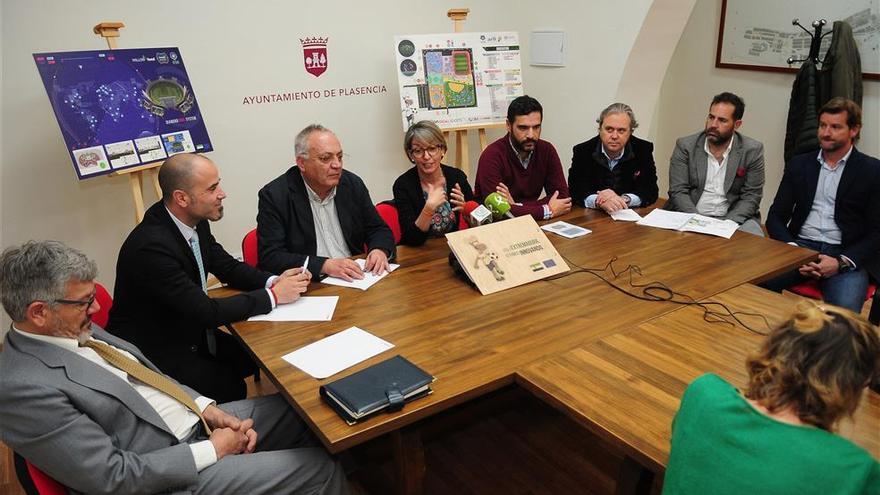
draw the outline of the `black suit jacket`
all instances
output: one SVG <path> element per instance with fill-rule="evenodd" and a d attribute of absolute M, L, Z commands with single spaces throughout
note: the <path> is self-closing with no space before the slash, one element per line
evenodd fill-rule
<path fill-rule="evenodd" d="M 206 329 L 245 319 L 250 316 L 270 312 L 271 302 L 264 285 L 271 274 L 251 267 L 231 257 L 214 238 L 206 220 L 196 226 L 205 270 L 232 287 L 249 292 L 225 298 L 210 298 L 202 291 L 199 272 L 193 252 L 161 201 L 150 207 L 141 223 L 134 228 L 120 249 L 117 265 L 114 299 L 107 327 L 110 332 L 138 346 L 150 360 L 165 368 L 192 353 L 207 355 Z"/>
<path fill-rule="evenodd" d="M 880 278 L 880 161 L 853 149 L 843 171 L 836 195 L 834 219 L 841 231 L 843 254 L 852 260 L 860 267 L 865 267 L 874 278 Z M 770 237 L 785 242 L 793 242 L 798 235 L 811 209 L 815 196 L 821 166 L 817 159 L 817 151 L 795 156 L 787 165 L 780 185 L 768 214 L 766 224 Z"/>
<path fill-rule="evenodd" d="M 658 189 L 656 168 L 653 156 L 653 143 L 631 136 L 624 149 L 623 155 L 613 171 L 608 168 L 608 162 L 600 147 L 600 139 L 598 135 L 588 141 L 576 145 L 573 149 L 573 155 L 568 182 L 573 204 L 583 207 L 585 199 L 590 195 L 609 188 L 619 195 L 630 193 L 637 195 L 641 200 L 641 206 L 649 206 L 658 199 Z"/>
<path fill-rule="evenodd" d="M 306 256 L 310 256 L 308 270 L 316 277 L 321 273 L 321 269 L 327 258 L 316 256 L 316 238 L 314 222 L 306 188 L 300 169 L 295 166 L 259 190 L 257 223 L 259 267 L 274 273 L 280 273 L 287 269 L 301 266 Z M 343 170 L 336 191 L 335 204 L 342 231 L 347 245 L 351 253 L 363 253 L 366 244 L 367 251 L 378 248 L 386 252 L 390 260 L 395 256 L 395 245 L 392 232 L 379 215 L 362 180 L 353 173 Z"/>
<path fill-rule="evenodd" d="M 425 206 L 426 202 L 416 167 L 412 167 L 397 178 L 392 188 L 395 206 L 398 210 L 399 222 L 402 231 L 401 244 L 415 246 L 421 246 L 429 236 L 428 232 L 421 231 L 414 223 Z M 465 201 L 474 201 L 474 195 L 468 181 L 466 174 L 461 170 L 441 164 L 441 169 L 446 185 L 447 198 L 455 185 L 459 184 Z M 456 212 L 456 222 L 453 227 L 453 231 L 457 230 L 460 214 Z"/>

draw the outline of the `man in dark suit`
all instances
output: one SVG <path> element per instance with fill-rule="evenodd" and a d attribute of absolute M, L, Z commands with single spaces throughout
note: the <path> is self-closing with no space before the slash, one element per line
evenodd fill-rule
<path fill-rule="evenodd" d="M 256 368 L 248 355 L 230 335 L 215 329 L 219 326 L 269 312 L 275 305 L 291 302 L 305 291 L 311 275 L 298 269 L 288 271 L 277 277 L 249 266 L 231 257 L 211 234 L 209 221 L 218 221 L 223 215 L 222 201 L 226 196 L 221 186 L 217 167 L 208 158 L 195 154 L 177 154 L 165 161 L 158 174 L 163 199 L 149 208 L 144 219 L 130 234 L 120 249 L 117 265 L 114 300 L 108 323 L 108 331 L 136 344 L 163 371 L 178 380 L 223 402 L 241 399 L 247 395 L 243 378 L 254 373 Z M 226 298 L 210 298 L 206 292 L 206 275 L 212 272 L 219 280 L 246 292 Z"/>
<path fill-rule="evenodd" d="M 763 284 L 767 288 L 778 291 L 805 280 L 819 280 L 825 302 L 861 312 L 870 276 L 880 279 L 880 160 L 861 153 L 855 147 L 861 128 L 861 109 L 854 101 L 838 97 L 827 102 L 819 111 L 818 125 L 819 153 L 811 152 L 795 156 L 786 166 L 782 180 L 769 212 L 766 225 L 771 238 L 819 251 L 817 259 Z"/>
<path fill-rule="evenodd" d="M 657 200 L 658 190 L 656 170 L 653 154 L 653 144 L 632 135 L 633 131 L 638 125 L 631 107 L 622 103 L 614 103 L 603 110 L 598 119 L 599 135 L 574 147 L 568 182 L 573 203 L 588 208 L 599 208 L 609 213 L 632 207 L 648 206 Z"/>
<path fill-rule="evenodd" d="M 31 242 L 5 250 L 0 257 L 0 298 L 13 323 L 0 354 L 0 439 L 37 467 L 76 492 L 117 494 L 136 493 L 310 493 L 343 494 L 348 491 L 342 468 L 330 458 L 285 401 L 277 395 L 217 405 L 213 401 L 161 374 L 137 347 L 92 325 L 91 316 L 100 310 L 95 291 L 96 264 L 81 253 L 56 241 Z"/>
<path fill-rule="evenodd" d="M 392 232 L 379 215 L 362 180 L 356 175 L 342 168 L 344 156 L 340 142 L 333 132 L 319 124 L 311 124 L 301 131 L 295 139 L 296 166 L 291 168 L 262 188 L 259 193 L 257 224 L 259 260 L 258 267 L 276 273 L 303 264 L 309 256 L 308 268 L 311 273 L 337 277 L 349 280 L 363 278 L 363 270 L 350 256 L 367 251 L 364 269 L 377 275 L 389 269 L 389 260 L 395 255 L 395 245 Z"/>

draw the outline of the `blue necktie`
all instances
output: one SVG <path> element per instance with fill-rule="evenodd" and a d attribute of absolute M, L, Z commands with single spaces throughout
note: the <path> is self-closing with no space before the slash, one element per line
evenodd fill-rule
<path fill-rule="evenodd" d="M 200 250 L 200 246 L 197 233 L 196 233 L 191 237 L 189 242 L 198 266 L 202 290 L 207 294 L 206 275 Z M 209 328 L 206 333 L 208 352 L 212 355 L 216 355 L 217 349 L 215 329 Z"/>
<path fill-rule="evenodd" d="M 198 266 L 202 290 L 207 293 L 206 279 L 206 275 L 202 258 L 200 250 L 200 246 L 197 233 L 190 238 L 189 242 Z"/>

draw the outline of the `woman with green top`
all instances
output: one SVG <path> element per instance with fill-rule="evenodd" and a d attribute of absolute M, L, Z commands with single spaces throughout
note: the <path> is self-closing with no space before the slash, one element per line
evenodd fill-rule
<path fill-rule="evenodd" d="M 748 388 L 743 394 L 717 375 L 707 374 L 695 379 L 685 392 L 672 426 L 671 452 L 664 482 L 663 494 L 880 494 L 880 464 L 861 448 L 833 433 L 840 420 L 853 415 L 867 386 L 880 371 L 880 338 L 875 327 L 858 315 L 842 308 L 803 304 L 790 319 L 770 334 L 758 352 L 746 361 L 749 378 Z"/>

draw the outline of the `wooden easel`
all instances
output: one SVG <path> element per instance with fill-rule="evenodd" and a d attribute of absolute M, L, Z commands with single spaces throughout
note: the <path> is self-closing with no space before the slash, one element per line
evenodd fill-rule
<path fill-rule="evenodd" d="M 456 152 L 454 165 L 461 169 L 473 180 L 474 175 L 471 174 L 469 159 L 469 152 L 468 131 L 476 130 L 478 134 L 481 151 L 487 147 L 488 143 L 486 132 L 487 128 L 504 128 L 505 124 L 502 123 L 498 124 L 475 124 L 453 127 L 444 129 L 444 136 L 449 143 L 450 139 L 450 134 L 455 133 L 455 146 Z M 451 9 L 447 12 L 447 16 L 453 21 L 453 32 L 461 32 L 462 28 L 462 24 L 466 19 L 469 13 L 469 9 L 465 8 L 459 8 L 457 9 Z"/>
<path fill-rule="evenodd" d="M 150 174 L 157 197 L 161 198 L 161 191 L 158 180 L 158 168 L 163 162 L 157 162 L 112 172 L 110 176 L 124 175 L 128 175 L 130 188 L 135 209 L 135 225 L 144 219 L 145 209 L 143 195 L 143 180 L 145 172 L 152 170 Z M 93 27 L 93 32 L 106 40 L 109 49 L 113 50 L 117 48 L 117 42 L 116 40 L 119 36 L 119 29 L 125 27 L 124 23 L 120 22 L 102 22 Z"/>

